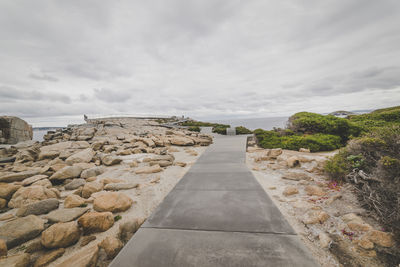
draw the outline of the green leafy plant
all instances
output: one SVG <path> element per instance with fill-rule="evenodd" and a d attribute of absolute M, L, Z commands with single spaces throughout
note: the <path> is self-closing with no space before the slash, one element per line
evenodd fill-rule
<path fill-rule="evenodd" d="M 199 126 L 190 126 L 188 129 L 189 131 L 200 132 L 201 130 Z"/>
<path fill-rule="evenodd" d="M 114 220 L 115 222 L 123 218 L 122 217 L 121 215 L 116 215 L 114 218 Z"/>

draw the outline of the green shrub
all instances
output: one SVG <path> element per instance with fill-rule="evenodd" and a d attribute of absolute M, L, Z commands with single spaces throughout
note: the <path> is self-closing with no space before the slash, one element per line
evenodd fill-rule
<path fill-rule="evenodd" d="M 237 126 L 239 127 L 235 127 L 236 131 L 236 134 L 239 135 L 248 134 L 252 134 L 252 131 L 242 126 Z"/>
<path fill-rule="evenodd" d="M 351 171 L 351 167 L 349 162 L 347 159 L 349 155 L 349 154 L 346 149 L 342 149 L 325 163 L 324 169 L 331 178 L 337 181 L 341 181 L 345 180 L 345 176 Z"/>
<path fill-rule="evenodd" d="M 200 132 L 201 130 L 199 126 L 190 126 L 188 129 L 189 131 Z"/>
<path fill-rule="evenodd" d="M 301 148 L 309 148 L 312 152 L 333 150 L 341 147 L 341 138 L 337 136 L 324 134 L 304 135 L 280 135 L 280 133 L 275 131 L 265 131 L 257 128 L 254 132 L 260 146 L 264 148 L 280 148 L 292 150 L 298 150 Z"/>
<path fill-rule="evenodd" d="M 333 116 L 334 115 L 323 115 L 314 113 L 306 112 L 301 112 L 296 114 L 289 118 L 289 128 L 295 132 L 300 133 L 312 133 L 310 134 L 320 133 L 340 136 L 343 144 L 350 138 L 355 136 L 359 136 L 362 130 L 359 126 L 346 119 Z"/>
<path fill-rule="evenodd" d="M 191 121 L 186 121 L 179 124 L 182 126 L 190 126 L 207 127 L 223 127 L 228 128 L 231 126 L 229 125 L 228 125 L 216 123 L 203 122 L 199 121 L 189 120 Z"/>
<path fill-rule="evenodd" d="M 214 127 L 213 126 L 212 132 L 214 133 L 223 134 L 221 135 L 226 135 L 226 129 L 230 127 L 226 127 L 223 125 L 219 125 Z"/>

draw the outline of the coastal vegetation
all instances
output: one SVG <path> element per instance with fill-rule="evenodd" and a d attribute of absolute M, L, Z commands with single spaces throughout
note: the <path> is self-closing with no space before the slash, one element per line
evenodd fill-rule
<path fill-rule="evenodd" d="M 191 127 L 212 127 L 212 132 L 224 135 L 226 135 L 226 129 L 231 127 L 230 125 L 224 124 L 206 122 L 191 120 L 190 121 L 186 121 L 179 124 L 182 126 L 189 126 L 189 130 L 194 129 L 196 129 Z M 238 135 L 247 134 L 252 134 L 253 132 L 245 127 L 243 126 L 237 126 L 239 127 L 235 127 L 237 136 Z"/>

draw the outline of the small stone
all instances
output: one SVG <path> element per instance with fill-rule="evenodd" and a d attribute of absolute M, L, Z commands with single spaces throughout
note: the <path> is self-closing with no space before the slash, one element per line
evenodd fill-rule
<path fill-rule="evenodd" d="M 64 248 L 74 244 L 79 240 L 80 236 L 80 231 L 76 222 L 68 222 L 66 223 L 57 223 L 51 226 L 42 233 L 41 238 L 42 245 L 47 248 Z"/>
<path fill-rule="evenodd" d="M 298 157 L 294 156 L 290 157 L 286 160 L 287 167 L 288 166 L 290 168 L 299 167 L 300 165 L 300 161 Z"/>
<path fill-rule="evenodd" d="M 0 183 L 0 198 L 4 199 L 9 200 L 12 196 L 21 186 L 20 185 L 16 185 L 7 183 Z"/>
<path fill-rule="evenodd" d="M 274 186 L 272 186 L 267 189 L 271 190 L 276 190 L 276 187 Z"/>
<path fill-rule="evenodd" d="M 292 180 L 296 181 L 305 180 L 309 181 L 312 180 L 312 177 L 304 173 L 296 172 L 286 172 L 283 176 L 282 174 L 282 179 Z"/>
<path fill-rule="evenodd" d="M 323 232 L 322 231 L 319 235 L 319 241 L 322 248 L 328 248 L 330 245 L 332 241 L 328 234 L 327 234 Z"/>
<path fill-rule="evenodd" d="M 68 196 L 67 196 L 64 202 L 64 208 L 73 208 L 78 207 L 84 204 L 86 200 L 77 195 L 72 194 Z"/>
<path fill-rule="evenodd" d="M 9 214 L 5 214 L 0 217 L 0 221 L 4 221 L 14 218 L 14 215 L 11 213 L 7 213 Z"/>
<path fill-rule="evenodd" d="M 322 224 L 329 219 L 330 216 L 325 212 L 320 210 L 315 210 L 317 211 L 312 210 L 314 211 L 311 211 L 307 214 L 305 219 L 302 221 L 306 224 L 314 224 L 318 223 Z"/>
<path fill-rule="evenodd" d="M 136 174 L 145 174 L 161 172 L 162 171 L 162 167 L 161 169 L 160 165 L 157 164 L 149 167 L 147 166 L 142 167 L 138 167 L 135 171 Z"/>
<path fill-rule="evenodd" d="M 326 192 L 321 188 L 317 186 L 310 185 L 305 187 L 305 190 L 308 195 L 319 196 L 325 196 L 326 194 Z"/>
<path fill-rule="evenodd" d="M 122 163 L 122 159 L 118 157 L 111 155 L 107 155 L 103 157 L 102 156 L 101 160 L 104 165 L 109 166 L 115 165 L 120 163 L 121 161 Z"/>
<path fill-rule="evenodd" d="M 65 253 L 65 249 L 64 248 L 61 248 L 54 250 L 47 253 L 39 257 L 35 262 L 34 267 L 43 267 L 47 265 L 63 255 Z"/>
<path fill-rule="evenodd" d="M 81 174 L 81 178 L 88 179 L 86 178 L 97 176 L 102 174 L 103 172 L 104 174 L 105 168 L 102 166 L 97 166 L 84 170 Z"/>
<path fill-rule="evenodd" d="M 89 182 L 84 185 L 82 191 L 82 197 L 85 198 L 89 198 L 93 193 L 101 191 L 103 188 L 103 184 L 99 182 L 95 181 L 91 182 Z"/>
<path fill-rule="evenodd" d="M 367 250 L 375 248 L 374 247 L 374 243 L 369 240 L 366 236 L 363 236 L 362 238 L 358 240 L 356 240 L 352 241 L 362 248 Z"/>
<path fill-rule="evenodd" d="M 99 244 L 99 247 L 104 249 L 107 255 L 108 260 L 109 259 L 113 259 L 123 247 L 123 243 L 118 239 L 114 237 L 108 236 Z"/>
<path fill-rule="evenodd" d="M 305 148 L 301 148 L 300 147 L 299 152 L 310 153 L 311 152 L 310 149 Z"/>
<path fill-rule="evenodd" d="M 136 188 L 140 185 L 137 183 L 111 183 L 104 186 L 104 190 L 113 191 L 126 190 L 134 188 Z"/>
<path fill-rule="evenodd" d="M 90 236 L 85 236 L 83 237 L 80 245 L 81 247 L 85 246 L 91 242 L 95 240 L 96 240 L 96 236 L 92 235 L 88 235 Z"/>
<path fill-rule="evenodd" d="M 114 219 L 112 213 L 110 212 L 88 212 L 78 219 L 78 223 L 83 229 L 85 234 L 87 234 L 97 232 L 102 232 L 107 230 L 112 227 L 114 223 Z"/>
<path fill-rule="evenodd" d="M 65 189 L 68 190 L 74 190 L 82 186 L 86 183 L 86 180 L 84 179 L 78 178 L 80 179 L 75 179 L 70 182 L 69 183 L 65 185 Z"/>
<path fill-rule="evenodd" d="M 43 245 L 42 244 L 40 239 L 38 240 L 36 240 L 32 242 L 28 245 L 27 246 L 25 250 L 26 253 L 32 253 L 40 251 L 44 249 Z"/>
<path fill-rule="evenodd" d="M 133 203 L 133 200 L 126 195 L 122 193 L 118 192 L 109 192 L 99 195 L 101 196 L 96 197 L 93 203 L 93 206 L 94 210 L 99 211 L 103 211 L 120 212 L 125 211 L 131 207 Z"/>
<path fill-rule="evenodd" d="M 284 190 L 282 194 L 285 196 L 289 196 L 291 195 L 298 194 L 299 192 L 297 188 L 293 186 L 287 186 Z"/>
<path fill-rule="evenodd" d="M 66 166 L 59 170 L 50 177 L 50 180 L 64 180 L 68 179 L 75 178 L 79 177 L 82 171 L 82 168 L 79 166 Z"/>
<path fill-rule="evenodd" d="M 187 164 L 184 162 L 175 162 L 174 165 L 182 167 L 186 167 Z"/>
<path fill-rule="evenodd" d="M 2 198 L 0 198 L 0 209 L 2 209 L 6 208 L 7 204 L 7 200 Z"/>
<path fill-rule="evenodd" d="M 78 218 L 91 209 L 87 207 L 80 208 L 76 207 L 78 208 L 71 208 L 61 209 L 55 210 L 49 213 L 46 217 L 51 223 L 62 222 L 67 222 L 72 221 Z"/>

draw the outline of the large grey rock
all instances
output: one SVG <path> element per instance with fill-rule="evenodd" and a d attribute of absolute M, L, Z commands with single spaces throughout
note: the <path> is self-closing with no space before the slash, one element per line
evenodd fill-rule
<path fill-rule="evenodd" d="M 67 222 L 72 221 L 78 218 L 85 213 L 91 208 L 73 208 L 61 209 L 55 210 L 49 213 L 46 217 L 51 223 L 62 222 Z"/>
<path fill-rule="evenodd" d="M 78 178 L 80 179 L 75 179 L 69 183 L 65 185 L 65 189 L 68 190 L 74 190 L 82 186 L 86 183 L 85 179 Z"/>
<path fill-rule="evenodd" d="M 29 177 L 36 175 L 40 173 L 40 169 L 36 169 L 32 170 L 29 170 L 16 173 L 11 173 L 0 176 L 0 182 L 12 182 L 21 181 Z"/>
<path fill-rule="evenodd" d="M 38 215 L 47 213 L 58 208 L 59 206 L 59 201 L 54 198 L 50 198 L 52 199 L 47 199 L 37 202 L 25 205 L 19 208 L 16 214 L 17 216 L 21 217 L 33 214 L 34 215 Z"/>
<path fill-rule="evenodd" d="M 82 171 L 82 168 L 79 166 L 74 165 L 76 166 L 67 166 L 61 169 L 55 173 L 50 177 L 50 180 L 62 180 L 79 177 Z"/>
<path fill-rule="evenodd" d="M 0 116 L 0 143 L 5 144 L 15 144 L 22 141 L 32 140 L 33 134 L 32 127 L 28 123 L 21 119 L 17 117 L 9 116 Z"/>
<path fill-rule="evenodd" d="M 9 222 L 1 226 L 0 227 L 0 238 L 5 240 L 8 248 L 10 249 L 36 237 L 44 230 L 44 222 L 45 221 L 34 215 L 28 215 L 30 216 L 23 217 Z"/>
<path fill-rule="evenodd" d="M 66 159 L 66 163 L 69 165 L 73 165 L 75 163 L 81 163 L 86 162 L 86 163 L 90 162 L 95 154 L 95 153 L 92 148 L 88 148 L 72 155 Z"/>

